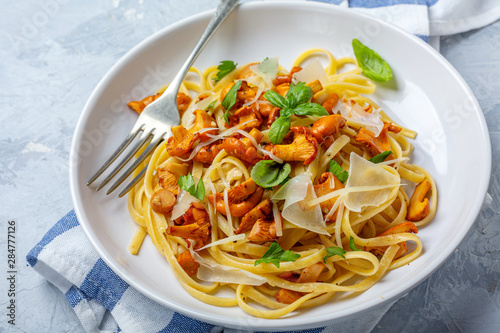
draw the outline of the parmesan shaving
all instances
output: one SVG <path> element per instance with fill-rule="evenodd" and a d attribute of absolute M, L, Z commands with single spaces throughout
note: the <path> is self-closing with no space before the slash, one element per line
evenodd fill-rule
<path fill-rule="evenodd" d="M 329 81 L 325 70 L 319 59 L 315 59 L 310 62 L 301 70 L 293 74 L 292 78 L 295 83 L 300 82 L 304 82 L 308 83 L 317 80 L 319 80 L 324 87 Z"/>
<path fill-rule="evenodd" d="M 242 269 L 237 268 L 229 266 L 222 265 L 214 263 L 209 263 L 205 260 L 204 262 L 200 262 L 200 265 L 197 272 L 197 277 L 201 280 L 210 282 L 214 282 L 249 285 L 258 286 L 263 284 L 267 281 L 265 278 Z"/>
<path fill-rule="evenodd" d="M 282 236 L 283 225 L 280 212 L 276 202 L 274 202 L 272 203 L 273 211 L 273 215 L 275 223 L 276 233 L 276 234 L 278 237 Z"/>
<path fill-rule="evenodd" d="M 306 203 L 310 206 L 316 205 L 333 198 L 338 196 L 342 196 L 347 195 L 351 193 L 365 192 L 376 191 L 384 189 L 392 188 L 396 185 L 380 185 L 378 186 L 358 186 L 336 190 L 326 194 L 322 196 L 309 201 Z"/>
<path fill-rule="evenodd" d="M 179 194 L 177 198 L 177 201 L 173 208 L 171 218 L 172 221 L 184 215 L 191 205 L 191 203 L 199 201 L 198 199 L 193 196 L 188 192 L 182 190 Z"/>
<path fill-rule="evenodd" d="M 389 196 L 392 189 L 390 187 L 400 186 L 400 177 L 386 170 L 381 166 L 373 163 L 354 153 L 351 153 L 350 158 L 349 178 L 346 184 L 346 189 L 363 186 L 374 186 L 383 187 L 387 187 L 372 191 L 356 192 L 352 192 L 347 195 L 344 202 L 346 207 L 347 208 L 352 211 L 359 212 L 365 207 L 370 206 L 378 206 L 386 201 Z"/>
<path fill-rule="evenodd" d="M 339 109 L 343 117 L 347 119 L 349 125 L 354 123 L 360 126 L 362 126 L 374 133 L 375 138 L 379 136 L 384 126 L 384 124 L 379 115 L 380 110 L 374 110 L 370 113 L 366 112 L 359 104 L 351 101 L 344 101 L 344 103 L 336 103 L 339 104 L 343 104 L 344 108 L 340 107 Z"/>
<path fill-rule="evenodd" d="M 232 218 L 229 207 L 228 194 L 228 188 L 226 187 L 223 192 L 225 209 L 227 219 L 228 223 L 228 236 L 233 236 L 234 234 L 234 230 L 232 220 Z"/>
<path fill-rule="evenodd" d="M 189 249 L 194 260 L 200 264 L 197 271 L 197 278 L 203 281 L 214 282 L 238 284 L 254 285 L 256 286 L 261 285 L 267 281 L 265 278 L 242 269 L 237 268 L 220 264 L 211 258 L 205 258 L 201 256 L 193 250 Z"/>
<path fill-rule="evenodd" d="M 329 147 L 323 155 L 322 158 L 320 168 L 324 168 L 329 162 L 344 146 L 350 142 L 350 138 L 346 135 L 342 135 L 337 139 L 335 140 L 333 144 Z"/>
<path fill-rule="evenodd" d="M 308 204 L 311 200 L 316 199 L 316 195 L 314 191 L 311 179 L 311 173 L 307 172 L 294 177 L 279 189 L 271 198 L 273 201 L 280 200 L 285 200 L 282 212 L 282 215 L 284 219 L 297 226 L 317 233 L 328 235 L 330 234 L 326 230 L 326 225 L 323 219 L 321 209 L 319 205 L 314 205 L 312 206 Z"/>
<path fill-rule="evenodd" d="M 272 87 L 274 83 L 272 83 L 274 79 L 277 75 L 279 67 L 279 61 L 277 57 L 272 58 L 267 58 L 260 63 L 249 67 L 252 72 L 253 72 L 263 80 L 267 86 L 268 89 Z M 257 83 L 256 86 L 260 86 Z"/>
<path fill-rule="evenodd" d="M 230 236 L 208 244 L 196 250 L 196 251 L 200 251 L 207 248 L 218 245 L 222 245 L 227 243 L 234 242 L 236 241 L 245 239 L 246 235 L 244 234 L 237 234 L 239 235 Z"/>

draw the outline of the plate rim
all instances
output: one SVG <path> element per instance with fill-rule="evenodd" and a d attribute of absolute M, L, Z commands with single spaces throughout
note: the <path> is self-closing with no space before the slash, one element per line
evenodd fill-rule
<path fill-rule="evenodd" d="M 415 284 L 399 291 L 394 291 L 388 296 L 381 300 L 373 300 L 360 308 L 358 312 L 350 314 L 341 314 L 331 318 L 321 318 L 311 317 L 307 318 L 293 317 L 276 320 L 265 319 L 259 319 L 264 325 L 252 326 L 252 329 L 267 330 L 283 330 L 318 327 L 345 320 L 352 316 L 372 310 L 397 298 L 413 289 L 425 280 L 434 272 L 443 265 L 463 240 L 474 224 L 478 216 L 490 182 L 492 157 L 490 137 L 484 115 L 477 99 L 464 79 L 445 57 L 419 38 L 394 25 L 367 14 L 358 12 L 352 9 L 339 7 L 324 3 L 310 1 L 304 2 L 290 1 L 268 2 L 254 1 L 239 4 L 235 10 L 248 7 L 277 7 L 292 6 L 301 7 L 306 10 L 312 7 L 324 8 L 325 10 L 342 12 L 372 20 L 390 29 L 396 30 L 426 49 L 453 76 L 455 80 L 467 94 L 467 99 L 473 103 L 474 107 L 473 115 L 477 115 L 482 135 L 481 140 L 485 145 L 485 163 L 481 163 L 485 176 L 481 179 L 480 190 L 483 195 L 475 199 L 468 216 L 468 228 L 459 232 L 457 237 L 446 248 L 450 250 L 439 254 L 439 263 L 423 269 L 424 273 Z M 84 126 L 91 113 L 90 105 L 100 94 L 102 90 L 123 67 L 123 64 L 140 52 L 143 48 L 160 40 L 171 32 L 183 27 L 208 18 L 216 11 L 211 9 L 182 19 L 165 27 L 142 40 L 127 52 L 109 69 L 96 86 L 88 98 L 82 110 L 73 135 L 69 160 L 69 179 L 71 196 L 76 215 L 89 241 L 99 256 L 112 270 L 132 287 L 147 297 L 173 310 L 193 318 L 213 324 L 240 329 L 244 326 L 226 321 L 227 317 L 204 314 L 157 296 L 125 274 L 121 269 L 117 262 L 99 243 L 92 228 L 86 221 L 86 214 L 78 199 L 78 191 L 79 181 L 77 175 L 79 157 L 77 153 Z M 287 321 L 287 326 L 282 325 Z"/>

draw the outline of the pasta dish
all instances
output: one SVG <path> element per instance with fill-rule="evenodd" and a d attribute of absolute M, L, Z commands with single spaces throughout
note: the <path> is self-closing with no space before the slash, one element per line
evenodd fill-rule
<path fill-rule="evenodd" d="M 129 246 L 130 253 L 137 254 L 147 234 L 168 262 L 179 282 L 190 295 L 205 303 L 225 307 L 237 306 L 253 316 L 270 319 L 279 318 L 299 309 L 318 306 L 327 302 L 338 292 L 361 292 L 370 288 L 389 271 L 410 263 L 418 257 L 423 247 L 417 231 L 433 219 L 437 206 L 437 190 L 433 177 L 423 168 L 411 162 L 412 142 L 417 133 L 393 121 L 370 97 L 376 87 L 374 80 L 389 80 L 393 73 L 380 56 L 355 40 L 353 46 L 356 56 L 337 59 L 326 49 L 310 49 L 299 55 L 289 70 L 281 66 L 277 58 L 270 58 L 240 66 L 229 60 L 201 71 L 193 67 L 176 96 L 182 124 L 172 127 L 172 136 L 151 154 L 144 179 L 129 192 L 128 209 L 138 227 Z M 127 104 L 138 113 L 161 95 L 161 91 L 157 94 Z"/>

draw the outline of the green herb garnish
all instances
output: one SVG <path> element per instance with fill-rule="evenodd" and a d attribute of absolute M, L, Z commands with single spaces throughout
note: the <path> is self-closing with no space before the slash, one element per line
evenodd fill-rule
<path fill-rule="evenodd" d="M 345 256 L 344 256 L 347 251 L 340 247 L 329 247 L 327 248 L 326 249 L 326 256 L 323 257 L 323 261 L 326 262 L 326 260 L 330 257 L 337 255 L 338 255 L 345 259 Z"/>
<path fill-rule="evenodd" d="M 343 169 L 334 159 L 330 160 L 328 168 L 328 171 L 334 174 L 337 179 L 343 183 L 345 183 L 347 180 L 349 176 L 348 172 Z"/>
<path fill-rule="evenodd" d="M 354 53 L 359 65 L 362 69 L 365 76 L 376 81 L 384 82 L 392 79 L 393 75 L 392 71 L 390 67 L 386 61 L 376 52 L 369 48 L 363 44 L 357 39 L 353 39 L 352 44 L 353 49 Z"/>
<path fill-rule="evenodd" d="M 239 80 L 233 86 L 225 96 L 222 102 L 222 106 L 223 106 L 225 111 L 224 116 L 226 123 L 229 123 L 228 116 L 229 118 L 229 110 L 233 107 L 237 100 L 237 93 L 243 81 Z"/>
<path fill-rule="evenodd" d="M 195 183 L 192 174 L 189 174 L 185 176 L 180 176 L 178 182 L 177 182 L 180 188 L 188 192 L 193 196 L 200 200 L 203 200 L 205 196 L 205 189 L 203 181 L 200 179 L 197 185 L 195 187 Z"/>
<path fill-rule="evenodd" d="M 214 106 L 216 102 L 216 100 L 214 100 L 203 110 L 206 111 L 207 111 L 214 107 Z"/>
<path fill-rule="evenodd" d="M 370 158 L 369 161 L 376 164 L 385 161 L 385 159 L 393 152 L 391 151 L 386 151 L 384 152 L 379 154 L 374 156 L 375 157 Z"/>
<path fill-rule="evenodd" d="M 301 116 L 318 116 L 329 115 L 325 108 L 318 104 L 309 102 L 313 95 L 311 88 L 306 86 L 304 82 L 300 82 L 296 84 L 292 82 L 288 91 L 285 97 L 272 90 L 267 91 L 264 95 L 267 100 L 273 105 L 280 108 L 280 117 L 274 121 L 270 128 L 269 133 L 270 141 L 274 144 L 280 144 L 288 133 L 291 125 L 290 117 L 295 114 Z"/>
<path fill-rule="evenodd" d="M 362 249 L 359 249 L 355 246 L 354 239 L 351 235 L 350 238 L 349 246 L 352 251 L 362 251 Z"/>
<path fill-rule="evenodd" d="M 232 61 L 228 60 L 224 61 L 221 61 L 220 65 L 217 67 L 218 71 L 218 72 L 214 80 L 216 82 L 220 81 L 220 80 L 235 69 L 236 69 L 237 63 L 236 64 Z"/>
<path fill-rule="evenodd" d="M 278 269 L 280 266 L 280 262 L 293 262 L 297 259 L 300 258 L 300 254 L 294 253 L 290 250 L 284 251 L 281 247 L 277 242 L 273 242 L 269 248 L 265 253 L 261 259 L 255 260 L 254 265 L 255 267 L 261 263 L 273 263 Z"/>
<path fill-rule="evenodd" d="M 258 185 L 265 188 L 271 188 L 275 186 L 284 184 L 286 181 L 291 171 L 291 165 L 287 163 L 283 164 L 280 164 L 272 160 L 262 160 L 255 164 L 251 171 L 251 177 L 255 182 Z"/>
<path fill-rule="evenodd" d="M 273 122 L 270 128 L 268 135 L 271 142 L 276 144 L 282 142 L 284 138 L 289 132 L 291 125 L 291 120 L 289 116 L 281 116 Z"/>

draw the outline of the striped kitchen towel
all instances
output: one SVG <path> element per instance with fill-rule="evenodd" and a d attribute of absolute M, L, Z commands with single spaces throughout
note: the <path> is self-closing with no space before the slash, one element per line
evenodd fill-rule
<path fill-rule="evenodd" d="M 439 50 L 439 36 L 455 34 L 486 26 L 500 18 L 500 0 L 482 0 L 478 1 L 470 0 L 312 0 L 351 8 L 362 13 L 376 17 L 400 27 L 408 32 L 418 36 L 435 48 Z"/>
<path fill-rule="evenodd" d="M 54 225 L 38 244 L 27 254 L 27 261 L 35 270 L 58 288 L 62 292 L 80 320 L 83 327 L 87 332 L 119 332 L 148 333 L 153 332 L 200 333 L 209 332 L 213 333 L 222 332 L 229 333 L 248 332 L 249 327 L 244 330 L 231 329 L 202 322 L 180 314 L 153 301 L 141 294 L 123 280 L 106 265 L 99 257 L 88 240 L 73 210 Z M 391 306 L 391 302 L 361 317 L 331 326 L 300 331 L 306 333 L 334 332 L 369 332 L 377 324 L 381 317 Z"/>
<path fill-rule="evenodd" d="M 190 332 L 238 332 L 238 330 L 217 326 L 192 319 L 160 305 L 144 296 L 131 287 L 109 268 L 98 256 L 86 237 L 72 210 L 51 228 L 43 238 L 30 252 L 27 257 L 28 263 L 40 274 L 62 291 L 87 332 Z M 500 0 L 469 1 L 465 0 L 316 0 L 323 2 L 349 7 L 367 14 L 379 17 L 429 41 L 432 45 L 437 46 L 440 35 L 462 32 L 489 24 L 500 17 Z M 370 332 L 393 303 L 388 303 L 358 318 L 331 326 L 308 330 L 304 332 Z"/>

